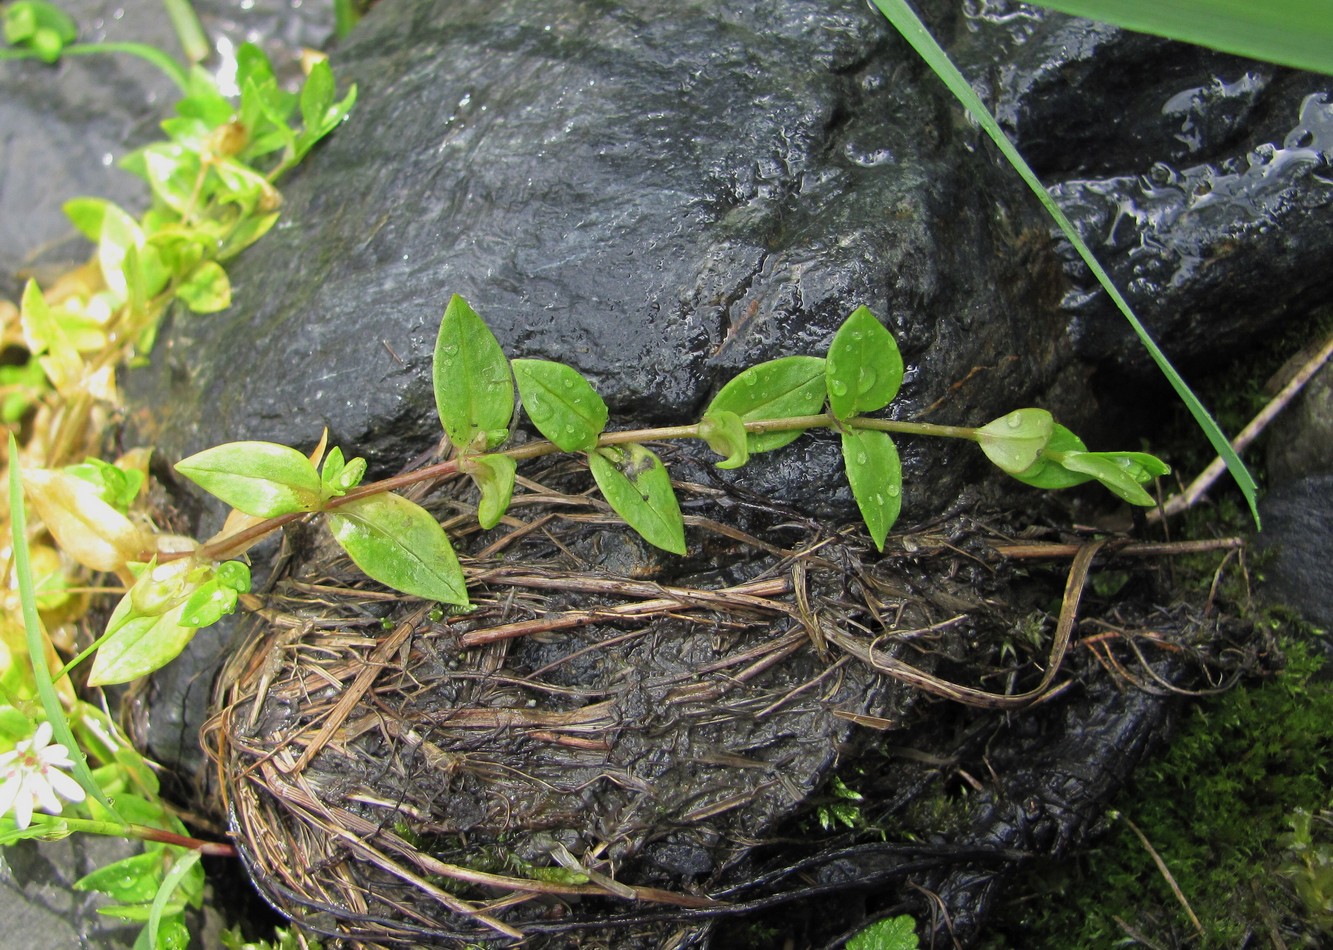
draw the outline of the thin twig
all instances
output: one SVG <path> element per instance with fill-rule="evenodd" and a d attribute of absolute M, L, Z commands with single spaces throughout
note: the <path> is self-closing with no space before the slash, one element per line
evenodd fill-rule
<path fill-rule="evenodd" d="M 1292 379 L 1250 422 L 1231 443 L 1237 453 L 1243 451 L 1290 402 L 1303 387 L 1333 355 L 1333 336 L 1329 337 L 1316 354 L 1306 362 Z M 1174 515 L 1195 505 L 1226 470 L 1225 462 L 1219 457 L 1214 460 L 1184 491 L 1168 499 L 1161 507 L 1148 513 L 1149 522 Z"/>
<path fill-rule="evenodd" d="M 1157 868 L 1168 884 L 1174 895 L 1183 908 L 1200 937 L 1205 937 L 1204 928 L 1188 902 L 1185 896 L 1164 861 L 1143 833 L 1128 816 L 1121 814 L 1119 816 L 1139 839 L 1148 852 Z"/>

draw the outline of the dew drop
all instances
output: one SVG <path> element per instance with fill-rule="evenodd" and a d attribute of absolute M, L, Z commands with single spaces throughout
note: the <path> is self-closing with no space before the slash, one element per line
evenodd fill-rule
<path fill-rule="evenodd" d="M 1010 414 L 1007 419 L 1007 425 L 1011 428 L 1016 429 L 1021 427 L 1023 423 L 1022 413 L 1017 411 Z"/>
<path fill-rule="evenodd" d="M 885 490 L 891 499 L 899 496 L 900 492 L 899 486 L 895 485 L 888 485 Z"/>
<path fill-rule="evenodd" d="M 573 424 L 568 424 L 564 427 L 565 429 L 565 433 L 569 435 L 574 435 L 576 432 L 576 428 Z"/>
<path fill-rule="evenodd" d="M 443 351 L 446 355 L 451 356 L 456 355 L 458 351 L 458 346 L 454 344 L 448 344 L 443 347 Z"/>
<path fill-rule="evenodd" d="M 857 387 L 859 394 L 866 394 L 875 384 L 877 377 L 876 371 L 870 367 L 862 367 L 859 372 Z"/>
<path fill-rule="evenodd" d="M 575 384 L 572 378 L 565 378 L 563 381 L 564 388 L 568 390 L 573 388 Z"/>
<path fill-rule="evenodd" d="M 857 463 L 861 465 L 864 465 L 868 463 L 868 455 L 864 452 L 859 452 L 856 457 Z"/>
<path fill-rule="evenodd" d="M 864 335 L 863 331 L 858 330 L 854 330 L 851 335 L 854 340 L 859 340 L 863 339 Z"/>
<path fill-rule="evenodd" d="M 757 385 L 759 381 L 759 374 L 752 369 L 751 370 L 747 370 L 741 375 L 746 384 L 752 386 Z"/>
<path fill-rule="evenodd" d="M 848 388 L 846 384 L 840 380 L 833 380 L 830 384 L 829 388 L 834 395 L 843 396 L 848 393 Z"/>
<path fill-rule="evenodd" d="M 877 493 L 874 498 L 875 504 L 878 506 L 883 506 L 885 502 L 883 495 Z"/>

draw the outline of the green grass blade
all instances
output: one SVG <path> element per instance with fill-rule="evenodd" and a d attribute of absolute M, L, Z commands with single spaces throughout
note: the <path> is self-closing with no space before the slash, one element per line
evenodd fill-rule
<path fill-rule="evenodd" d="M 1164 4 L 1161 0 L 1030 0 L 1035 4 L 1069 14 L 1111 23 L 1121 27 L 1215 48 L 1221 51 L 1333 75 L 1333 6 L 1326 0 L 1173 0 Z"/>
<path fill-rule="evenodd" d="M 190 1 L 191 0 L 163 0 L 163 5 L 173 25 L 187 61 L 191 63 L 201 63 L 211 54 L 212 50 L 208 39 Z"/>
<path fill-rule="evenodd" d="M 1257 526 L 1259 522 L 1256 497 L 1257 487 L 1253 478 L 1217 424 L 1157 345 L 1074 227 L 1012 144 L 990 112 L 904 0 L 874 0 L 875 5 L 917 52 L 977 121 L 1038 198 L 1134 330 L 1144 347 L 1170 383 L 1225 464 L 1244 496 Z"/>
<path fill-rule="evenodd" d="M 15 577 L 17 581 L 30 660 L 39 697 L 51 726 L 54 740 L 69 749 L 73 775 L 89 795 L 100 803 L 114 816 L 119 816 L 97 782 L 73 736 L 61 702 L 56 692 L 46 659 L 46 644 L 37 610 L 26 530 L 26 517 L 19 465 L 19 455 L 16 440 L 11 432 L 9 439 L 9 484 L 10 518 Z"/>

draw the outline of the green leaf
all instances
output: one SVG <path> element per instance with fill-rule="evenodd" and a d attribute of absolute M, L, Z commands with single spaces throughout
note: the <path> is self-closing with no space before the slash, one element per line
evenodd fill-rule
<path fill-rule="evenodd" d="M 195 313 L 212 313 L 228 308 L 231 303 L 231 286 L 225 270 L 215 261 L 205 261 L 196 267 L 182 283 L 177 286 L 176 293 L 185 304 Z"/>
<path fill-rule="evenodd" d="M 1333 75 L 1333 17 L 1325 0 L 1265 0 L 1261 3 L 1220 0 L 1173 0 L 1168 4 L 1155 0 L 1036 0 L 1037 4 L 1074 15 L 1112 23 L 1125 28 L 1206 46 L 1234 54 Z"/>
<path fill-rule="evenodd" d="M 331 533 L 360 569 L 370 577 L 394 589 L 431 600 L 464 606 L 468 605 L 466 582 L 460 565 L 444 530 L 431 514 L 419 506 L 396 494 L 386 493 L 353 500 L 327 514 Z"/>
<path fill-rule="evenodd" d="M 867 528 L 878 550 L 882 551 L 887 534 L 897 519 L 901 509 L 902 479 L 901 465 L 895 445 L 887 433 L 874 430 L 852 428 L 842 432 L 842 451 L 847 477 Z"/>
<path fill-rule="evenodd" d="M 103 276 L 108 288 L 122 299 L 127 299 L 130 293 L 129 284 L 130 277 L 126 267 L 126 255 L 129 250 L 143 246 L 144 236 L 138 224 L 131 216 L 114 204 L 106 204 L 103 209 L 102 229 L 99 235 L 97 256 Z M 127 269 L 137 271 L 136 267 Z"/>
<path fill-rule="evenodd" d="M 313 464 L 300 452 L 290 447 L 266 442 L 246 441 L 226 444 L 202 451 L 176 464 L 177 470 L 232 507 L 256 517 L 269 518 L 296 512 L 317 510 L 321 504 L 321 479 Z"/>
<path fill-rule="evenodd" d="M 546 360 L 516 359 L 511 364 L 525 411 L 542 434 L 565 452 L 585 451 L 593 448 L 608 422 L 609 414 L 606 404 L 585 377 L 565 364 Z"/>
<path fill-rule="evenodd" d="M 110 685 L 128 682 L 159 669 L 180 654 L 193 637 L 197 629 L 182 625 L 181 618 L 186 604 L 182 603 L 158 616 L 141 616 L 130 619 L 104 641 L 96 654 L 88 681 L 90 686 Z"/>
<path fill-rule="evenodd" d="M 314 63 L 301 88 L 299 95 L 299 102 L 303 125 L 306 131 L 322 129 L 328 112 L 333 103 L 335 88 L 333 72 L 327 60 L 322 59 Z"/>
<path fill-rule="evenodd" d="M 274 211 L 266 214 L 248 215 L 242 218 L 224 239 L 217 251 L 216 260 L 225 261 L 237 255 L 267 233 L 278 220 L 279 212 Z"/>
<path fill-rule="evenodd" d="M 484 455 L 465 459 L 464 470 L 471 476 L 481 493 L 478 509 L 478 520 L 482 528 L 488 530 L 497 525 L 509 507 L 515 482 L 516 465 L 513 459 L 505 455 Z"/>
<path fill-rule="evenodd" d="M 891 333 L 877 320 L 868 308 L 863 306 L 856 309 L 839 328 L 829 348 L 826 365 L 826 383 L 830 409 L 840 421 L 855 414 L 876 411 L 887 405 L 898 393 L 904 374 L 903 360 Z"/>
<path fill-rule="evenodd" d="M 446 308 L 437 337 L 433 363 L 433 385 L 439 417 L 451 442 L 462 453 L 484 452 L 501 444 L 508 437 L 508 429 L 514 410 L 514 381 L 509 365 L 497 340 L 482 320 L 460 296 L 454 294 Z"/>
<path fill-rule="evenodd" d="M 919 943 L 916 933 L 914 919 L 908 915 L 900 915 L 896 917 L 879 920 L 862 930 L 847 942 L 845 950 L 917 950 Z"/>
<path fill-rule="evenodd" d="M 1028 408 L 1013 411 L 976 430 L 976 440 L 989 459 L 1008 474 L 1021 474 L 1036 464 L 1041 453 L 1047 446 L 1054 431 L 1054 422 L 1050 412 L 1040 409 Z"/>
<path fill-rule="evenodd" d="M 321 469 L 321 479 L 323 487 L 323 494 L 326 499 L 341 496 L 359 484 L 367 471 L 367 464 L 364 458 L 354 458 L 346 462 L 340 447 L 333 446 L 325 456 Z"/>
<path fill-rule="evenodd" d="M 82 463 L 65 467 L 64 471 L 96 486 L 103 500 L 122 513 L 127 513 L 136 498 L 145 480 L 144 472 L 136 469 L 126 470 L 97 458 L 89 457 Z"/>
<path fill-rule="evenodd" d="M 4 37 L 9 44 L 33 50 L 44 62 L 53 63 L 58 59 L 64 47 L 77 39 L 77 27 L 73 19 L 53 4 L 42 0 L 21 0 L 10 4 L 4 12 Z"/>
<path fill-rule="evenodd" d="M 184 909 L 174 900 L 178 889 L 184 891 L 183 882 L 196 871 L 203 854 L 197 850 L 185 850 L 177 853 L 175 862 L 163 878 L 151 906 L 151 912 L 147 921 L 148 946 L 157 950 L 184 950 L 188 943 L 188 930 L 184 935 L 186 944 L 179 944 L 180 934 L 179 929 L 169 926 L 172 918 L 179 918 Z M 162 928 L 164 923 L 168 924 L 168 928 Z"/>
<path fill-rule="evenodd" d="M 1074 486 L 1090 480 L 1093 476 L 1064 469 L 1055 459 L 1064 453 L 1087 451 L 1084 443 L 1067 428 L 1057 423 L 1053 427 L 1051 438 L 1035 463 L 1026 470 L 1010 473 L 1014 478 L 1031 486 L 1046 490 L 1056 490 Z"/>
<path fill-rule="evenodd" d="M 682 555 L 686 553 L 683 518 L 665 466 L 655 454 L 641 445 L 632 444 L 625 446 L 611 446 L 598 449 L 588 455 L 591 471 L 598 486 L 606 500 L 625 522 L 651 544 L 673 553 Z"/>
<path fill-rule="evenodd" d="M 158 888 L 158 878 L 162 871 L 162 857 L 160 852 L 137 854 L 117 861 L 97 869 L 81 878 L 72 885 L 75 891 L 93 891 L 106 894 L 118 901 L 129 903 L 145 903 L 152 899 Z"/>
<path fill-rule="evenodd" d="M 104 199 L 88 197 L 78 197 L 65 202 L 62 208 L 73 225 L 89 240 L 96 242 L 100 237 L 105 209 L 109 202 Z"/>
<path fill-rule="evenodd" d="M 180 620 L 181 625 L 197 628 L 207 627 L 218 621 L 223 616 L 234 612 L 238 599 L 238 592 L 216 578 L 201 585 L 183 605 Z"/>
<path fill-rule="evenodd" d="M 1151 508 L 1157 503 L 1141 486 L 1127 469 L 1118 464 L 1114 459 L 1095 453 L 1068 452 L 1056 459 L 1065 469 L 1090 475 L 1119 497 L 1132 504 Z"/>
<path fill-rule="evenodd" d="M 713 451 L 726 457 L 716 465 L 721 469 L 735 469 L 744 465 L 748 460 L 749 454 L 747 434 L 742 421 L 736 413 L 726 410 L 712 410 L 706 412 L 700 424 L 699 435 Z"/>
<path fill-rule="evenodd" d="M 166 205 L 179 214 L 185 214 L 197 199 L 198 178 L 201 172 L 201 161 L 198 153 L 171 141 L 149 145 L 135 153 L 144 178 L 149 183 L 154 195 Z M 120 164 L 128 170 L 134 170 L 128 158 Z"/>
<path fill-rule="evenodd" d="M 822 410 L 826 395 L 825 362 L 823 358 L 804 356 L 789 356 L 766 362 L 742 371 L 721 389 L 707 408 L 705 415 L 726 411 L 736 413 L 744 423 L 817 414 Z M 769 451 L 786 445 L 798 438 L 803 429 L 762 433 L 749 433 L 747 437 L 749 453 Z"/>

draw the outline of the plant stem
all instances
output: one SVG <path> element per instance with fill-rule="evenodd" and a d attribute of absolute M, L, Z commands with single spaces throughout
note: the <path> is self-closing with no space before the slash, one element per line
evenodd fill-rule
<path fill-rule="evenodd" d="M 747 422 L 744 429 L 751 433 L 827 428 L 836 431 L 850 427 L 912 435 L 976 440 L 976 428 L 858 417 L 839 422 L 831 413 L 813 415 Z M 409 472 L 360 486 L 326 502 L 322 511 L 333 511 L 356 500 L 458 473 L 458 459 L 452 459 Z M 305 517 L 313 512 L 296 512 L 271 518 L 191 552 L 157 553 L 158 562 L 163 563 L 193 554 L 215 560 L 225 559 L 229 554 L 287 524 Z M 597 447 L 656 441 L 700 438 L 700 424 L 682 425 L 607 432 L 598 436 Z M 494 453 L 519 461 L 553 454 L 561 450 L 547 440 L 535 440 Z"/>
<path fill-rule="evenodd" d="M 112 821 L 52 816 L 38 813 L 33 815 L 33 822 L 38 825 L 48 825 L 52 828 L 106 836 L 157 842 L 177 846 L 212 856 L 235 857 L 236 851 L 233 845 L 223 842 L 210 842 L 162 829 L 131 823 L 122 824 Z"/>

